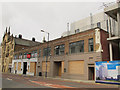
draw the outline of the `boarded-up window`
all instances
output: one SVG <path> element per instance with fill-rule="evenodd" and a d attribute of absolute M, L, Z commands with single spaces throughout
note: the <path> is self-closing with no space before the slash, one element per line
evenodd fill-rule
<path fill-rule="evenodd" d="M 64 73 L 64 61 L 62 61 L 62 73 Z"/>
<path fill-rule="evenodd" d="M 15 61 L 14 63 L 14 70 L 16 70 L 16 67 L 17 63 Z"/>
<path fill-rule="evenodd" d="M 36 75 L 36 62 L 30 62 L 30 67 L 28 65 L 28 70 L 30 68 L 30 72 L 35 74 L 33 75 Z M 29 70 L 28 71 L 29 73 Z"/>
<path fill-rule="evenodd" d="M 69 61 L 69 74 L 84 74 L 84 61 Z"/>
<path fill-rule="evenodd" d="M 21 69 L 21 62 L 18 62 L 18 71 L 22 70 Z"/>
<path fill-rule="evenodd" d="M 35 70 L 35 62 L 30 62 L 30 72 L 32 72 L 32 74 Z"/>
<path fill-rule="evenodd" d="M 46 72 L 46 62 L 44 60 L 42 63 L 42 72 Z M 47 65 L 47 72 L 51 71 L 50 70 L 50 62 L 48 60 Z"/>

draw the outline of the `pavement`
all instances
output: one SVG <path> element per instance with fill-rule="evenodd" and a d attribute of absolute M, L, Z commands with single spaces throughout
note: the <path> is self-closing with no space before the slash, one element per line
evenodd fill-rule
<path fill-rule="evenodd" d="M 65 89 L 72 89 L 74 90 L 79 88 L 80 89 L 81 87 L 81 90 L 88 90 L 89 87 L 92 90 L 94 89 L 92 88 L 97 88 L 97 90 L 100 88 L 102 88 L 102 90 L 103 90 L 104 87 L 106 89 L 104 90 L 109 89 L 109 90 L 111 89 L 116 90 L 114 89 L 118 90 L 119 85 L 118 87 L 118 85 L 104 84 L 99 84 L 94 82 L 96 81 L 89 81 L 85 80 L 87 81 L 82 80 L 66 79 L 60 78 L 56 77 L 58 78 L 54 78 L 48 77 L 46 78 L 38 76 L 29 76 L 23 75 L 11 74 L 7 74 L 3 73 L 2 75 L 3 81 L 3 88 L 53 88 L 62 89 L 60 88 Z"/>

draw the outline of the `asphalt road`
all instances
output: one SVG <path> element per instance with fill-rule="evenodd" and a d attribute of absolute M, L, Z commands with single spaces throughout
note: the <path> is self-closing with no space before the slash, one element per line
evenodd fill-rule
<path fill-rule="evenodd" d="M 79 82 L 71 81 L 67 81 L 55 79 L 49 78 L 37 77 L 21 75 L 7 74 L 3 73 L 2 76 L 2 86 L 3 90 L 7 88 L 7 89 L 10 88 L 25 88 L 38 89 L 42 89 L 40 90 L 47 89 L 45 90 L 51 89 L 51 90 L 55 89 L 59 90 L 57 89 L 61 90 L 59 89 L 69 90 L 67 89 L 74 90 L 95 90 L 93 89 L 97 90 L 99 89 L 99 90 L 103 89 L 102 90 L 110 89 L 108 90 L 120 90 L 120 89 L 117 88 L 120 86 L 116 85 L 109 85 L 103 84 L 89 83 Z"/>

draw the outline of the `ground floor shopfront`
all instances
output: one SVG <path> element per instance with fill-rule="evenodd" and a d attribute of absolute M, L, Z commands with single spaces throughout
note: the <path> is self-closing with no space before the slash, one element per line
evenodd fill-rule
<path fill-rule="evenodd" d="M 98 61 L 102 61 L 101 53 L 99 52 L 94 52 L 90 53 L 78 54 L 66 55 L 51 57 L 50 56 L 47 62 L 47 76 L 50 77 L 57 77 L 69 79 L 73 79 L 86 80 L 94 80 L 95 78 L 95 62 Z M 44 57 L 38 59 L 37 70 L 37 71 L 38 74 L 36 74 L 44 77 L 45 76 L 46 68 L 46 58 Z"/>
<path fill-rule="evenodd" d="M 34 59 L 30 58 L 32 59 L 23 59 L 13 60 L 12 63 L 12 73 L 17 74 L 22 74 L 35 76 L 36 75 L 37 67 L 36 69 L 37 63 L 37 58 L 32 58 Z"/>
<path fill-rule="evenodd" d="M 46 57 L 35 58 L 27 59 L 23 59 L 13 60 L 12 65 L 12 73 L 16 74 L 20 74 L 36 76 L 40 76 L 45 77 L 46 70 L 47 70 L 47 78 L 48 77 L 57 77 L 69 79 L 86 80 L 94 80 L 95 78 L 95 62 L 98 61 L 102 61 L 101 53 L 99 52 L 94 52 L 90 53 L 86 53 L 80 54 L 82 53 L 68 55 L 64 55 L 51 57 L 48 57 L 47 63 L 46 62 Z M 47 69 L 46 68 L 46 64 L 47 64 Z"/>

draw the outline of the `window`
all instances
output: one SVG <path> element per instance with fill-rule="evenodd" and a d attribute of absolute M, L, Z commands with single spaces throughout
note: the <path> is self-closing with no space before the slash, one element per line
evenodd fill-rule
<path fill-rule="evenodd" d="M 79 33 L 81 31 L 78 29 L 74 31 L 76 32 L 74 33 Z"/>
<path fill-rule="evenodd" d="M 99 22 L 97 23 L 97 27 L 101 28 L 99 27 L 101 27 L 101 23 Z"/>
<path fill-rule="evenodd" d="M 19 58 L 20 59 L 22 59 L 22 53 L 20 53 Z"/>
<path fill-rule="evenodd" d="M 78 48 L 79 52 L 84 52 L 84 40 L 81 40 L 78 45 Z"/>
<path fill-rule="evenodd" d="M 106 20 L 107 30 L 108 33 L 109 31 L 109 27 L 108 20 Z"/>
<path fill-rule="evenodd" d="M 75 51 L 76 43 L 71 43 L 70 46 L 69 51 L 70 49 L 70 53 L 75 53 Z"/>
<path fill-rule="evenodd" d="M 89 39 L 89 52 L 94 51 L 93 40 L 93 38 Z"/>
<path fill-rule="evenodd" d="M 54 51 L 55 55 L 60 55 L 64 54 L 64 48 L 65 50 L 64 44 L 62 45 L 55 46 Z"/>
<path fill-rule="evenodd" d="M 37 51 L 38 50 L 34 51 L 35 57 L 36 59 L 37 55 Z"/>
<path fill-rule="evenodd" d="M 17 59 L 17 55 L 14 55 L 14 59 Z"/>
<path fill-rule="evenodd" d="M 39 58 L 41 55 L 41 49 L 39 49 Z"/>
<path fill-rule="evenodd" d="M 36 58 L 37 56 L 37 50 L 33 51 L 32 50 L 31 56 L 32 58 Z"/>
<path fill-rule="evenodd" d="M 74 42 L 69 44 L 69 52 L 71 53 L 75 53 L 84 52 L 84 40 L 80 40 L 82 41 Z"/>
<path fill-rule="evenodd" d="M 25 51 L 24 56 L 23 58 L 26 59 L 27 57 L 27 53 Z"/>
<path fill-rule="evenodd" d="M 47 48 L 44 48 L 43 51 L 43 56 L 48 56 L 46 55 L 50 56 L 51 48 L 49 47 L 47 51 Z"/>

